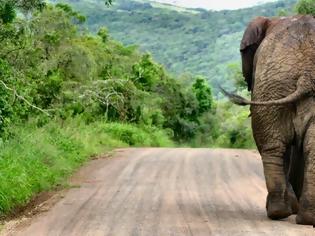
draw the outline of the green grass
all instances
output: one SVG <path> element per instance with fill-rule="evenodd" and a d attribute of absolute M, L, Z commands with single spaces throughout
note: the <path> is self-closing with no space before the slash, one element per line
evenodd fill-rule
<path fill-rule="evenodd" d="M 97 122 L 87 125 L 79 119 L 64 122 L 62 125 L 60 122 L 50 122 L 42 127 L 38 128 L 34 122 L 19 127 L 15 127 L 11 131 L 13 137 L 6 142 L 0 143 L 0 216 L 7 214 L 15 208 L 26 204 L 37 194 L 43 191 L 47 191 L 52 189 L 56 186 L 65 184 L 68 177 L 79 167 L 93 155 L 97 155 L 118 147 L 139 146 L 172 146 L 173 144 L 168 137 L 165 132 L 152 127 L 140 127 L 129 124 L 111 123 Z"/>

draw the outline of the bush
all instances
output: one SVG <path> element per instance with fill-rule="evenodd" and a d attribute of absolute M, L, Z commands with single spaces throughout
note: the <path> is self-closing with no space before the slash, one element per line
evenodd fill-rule
<path fill-rule="evenodd" d="M 217 138 L 214 143 L 214 146 L 218 147 L 235 148 L 255 148 L 255 144 L 253 139 L 252 134 L 250 123 L 249 112 L 247 108 L 236 106 L 228 102 L 219 102 L 218 105 L 217 115 L 218 123 L 218 129 Z"/>
<path fill-rule="evenodd" d="M 169 138 L 164 131 L 158 129 L 150 126 L 138 127 L 130 124 L 112 123 L 104 123 L 102 126 L 102 130 L 109 135 L 115 139 L 121 140 L 122 142 L 126 143 L 131 146 L 144 146 L 148 147 L 152 146 L 155 147 L 168 146 L 172 146 L 172 142 L 170 142 Z"/>

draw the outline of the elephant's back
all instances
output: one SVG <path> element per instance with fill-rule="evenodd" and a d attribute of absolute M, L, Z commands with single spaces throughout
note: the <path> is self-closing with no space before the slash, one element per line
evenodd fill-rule
<path fill-rule="evenodd" d="M 266 37 L 260 46 L 256 54 L 255 83 L 253 91 L 253 100 L 265 101 L 269 100 L 282 98 L 290 94 L 295 91 L 298 78 L 306 73 L 310 73 L 315 76 L 314 68 L 315 60 L 315 19 L 311 16 L 297 16 L 286 18 L 273 28 L 271 32 Z"/>

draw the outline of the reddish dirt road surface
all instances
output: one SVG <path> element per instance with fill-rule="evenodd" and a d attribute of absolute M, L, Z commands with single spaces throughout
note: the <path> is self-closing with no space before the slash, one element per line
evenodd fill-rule
<path fill-rule="evenodd" d="M 91 162 L 80 171 L 75 178 L 79 186 L 69 190 L 61 200 L 48 211 L 34 217 L 28 224 L 10 231 L 5 235 L 32 236 L 96 236 L 100 235 L 117 236 L 182 236 L 186 235 L 201 236 L 205 235 L 242 236 L 268 235 L 279 236 L 293 235 L 304 236 L 315 235 L 314 227 L 295 225 L 294 216 L 282 221 L 271 221 L 266 217 L 265 208 L 266 191 L 261 162 L 258 154 L 253 151 L 211 149 L 127 149 L 118 151 L 114 158 L 99 159 Z"/>

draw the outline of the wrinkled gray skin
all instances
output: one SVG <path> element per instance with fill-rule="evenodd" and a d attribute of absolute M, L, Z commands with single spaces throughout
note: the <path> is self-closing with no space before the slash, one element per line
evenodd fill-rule
<path fill-rule="evenodd" d="M 252 83 L 248 90 L 252 90 L 252 102 L 239 96 L 224 92 L 235 103 L 241 105 L 251 105 L 252 126 L 254 138 L 262 158 L 268 194 L 266 207 L 268 216 L 272 219 L 281 219 L 297 212 L 296 222 L 300 224 L 315 225 L 315 102 L 314 98 L 315 92 L 315 19 L 311 16 L 294 16 L 296 17 L 279 18 L 271 20 L 266 18 L 257 18 L 249 25 L 244 35 L 241 47 L 241 51 L 243 58 L 243 73 L 247 81 Z M 255 44 L 257 49 L 254 54 L 252 65 L 252 75 L 246 71 L 246 57 L 247 49 Z M 248 44 L 247 39 L 251 38 Z M 253 26 L 253 22 L 258 24 Z"/>

